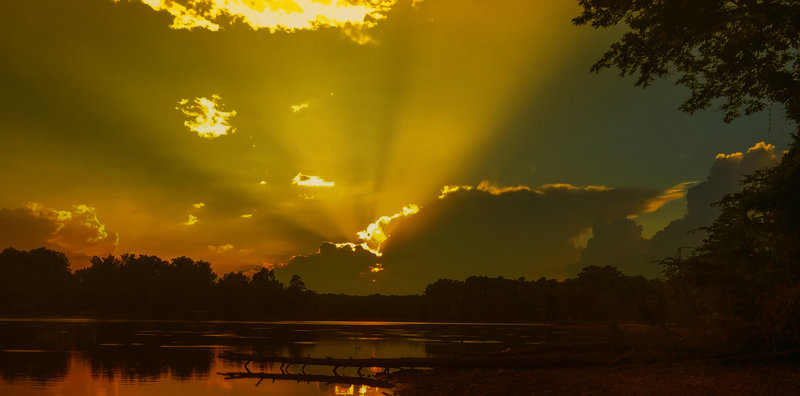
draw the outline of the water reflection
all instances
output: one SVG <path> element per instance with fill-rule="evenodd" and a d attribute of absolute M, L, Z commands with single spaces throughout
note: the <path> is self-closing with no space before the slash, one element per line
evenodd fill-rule
<path fill-rule="evenodd" d="M 264 394 L 264 386 L 274 395 L 380 395 L 384 389 L 369 386 L 263 380 L 260 384 L 256 378 L 228 380 L 216 373 L 245 371 L 240 363 L 221 360 L 217 356 L 224 351 L 266 353 L 284 356 L 355 358 L 384 357 L 419 357 L 471 352 L 498 352 L 507 348 L 520 348 L 566 335 L 553 332 L 549 326 L 506 325 L 498 326 L 456 324 L 333 322 L 175 322 L 153 321 L 29 320 L 0 320 L 0 394 L 33 395 L 175 395 Z M 305 370 L 308 375 L 332 376 L 330 367 L 309 367 Z M 250 368 L 277 375 L 281 374 L 279 367 L 268 364 L 258 366 L 251 364 Z M 354 369 L 340 369 L 340 375 L 359 377 Z"/>
<path fill-rule="evenodd" d="M 4 381 L 13 382 L 23 379 L 33 383 L 44 384 L 62 379 L 67 375 L 68 371 L 71 354 L 67 352 L 52 351 L 11 349 L 0 352 L 0 375 Z"/>

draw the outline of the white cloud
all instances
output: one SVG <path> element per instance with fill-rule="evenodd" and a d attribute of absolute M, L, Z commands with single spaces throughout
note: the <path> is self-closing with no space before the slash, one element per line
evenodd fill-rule
<path fill-rule="evenodd" d="M 308 108 L 309 108 L 310 104 L 307 102 L 296 105 L 294 105 L 290 106 L 292 111 L 292 112 L 296 113 Z"/>
<path fill-rule="evenodd" d="M 305 175 L 299 172 L 292 180 L 292 184 L 300 186 L 311 187 L 333 187 L 335 184 L 335 182 L 330 182 L 324 180 L 318 176 Z"/>
<path fill-rule="evenodd" d="M 188 118 L 184 123 L 185 126 L 202 138 L 212 139 L 235 132 L 235 130 L 230 123 L 230 118 L 236 115 L 236 110 L 226 111 L 222 110 L 222 106 L 221 97 L 217 95 L 212 95 L 211 99 L 200 97 L 191 100 L 187 99 L 183 99 L 178 102 L 179 106 L 175 108 L 179 110 Z"/>
<path fill-rule="evenodd" d="M 292 32 L 299 30 L 314 30 L 324 27 L 339 28 L 355 41 L 361 44 L 369 42 L 370 38 L 364 31 L 377 25 L 379 21 L 383 20 L 394 5 L 397 0 L 373 0 L 365 1 L 343 0 L 167 0 L 138 0 L 155 10 L 169 13 L 173 18 L 171 29 L 205 29 L 218 32 L 224 24 L 243 23 L 255 30 L 260 30 Z"/>

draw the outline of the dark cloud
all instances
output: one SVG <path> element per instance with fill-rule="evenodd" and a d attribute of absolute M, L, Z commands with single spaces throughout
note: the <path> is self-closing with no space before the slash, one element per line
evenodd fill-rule
<path fill-rule="evenodd" d="M 632 220 L 625 218 L 620 218 L 615 220 L 599 220 L 595 222 L 592 228 L 593 235 L 582 252 L 577 263 L 569 268 L 571 274 L 576 274 L 583 268 L 591 265 L 600 266 L 611 265 L 616 267 L 622 272 L 628 274 L 641 274 L 653 277 L 658 275 L 658 266 L 648 262 L 648 240 L 642 237 L 642 227 Z"/>
<path fill-rule="evenodd" d="M 584 267 L 590 265 L 615 265 L 624 273 L 632 275 L 637 274 L 652 277 L 660 276 L 661 268 L 657 262 L 667 257 L 675 256 L 679 249 L 683 255 L 690 254 L 690 249 L 701 245 L 706 233 L 699 228 L 710 226 L 719 214 L 718 208 L 712 205 L 725 195 L 738 190 L 743 176 L 776 163 L 780 157 L 775 151 L 775 147 L 762 142 L 748 149 L 746 153 L 719 154 L 710 169 L 708 179 L 688 189 L 686 197 L 687 203 L 687 213 L 681 218 L 673 221 L 649 240 L 642 238 L 642 229 L 635 221 L 624 218 L 609 221 L 605 220 L 596 222 L 593 227 L 593 235 L 577 262 L 569 268 L 571 274 L 576 274 Z"/>
<path fill-rule="evenodd" d="M 29 250 L 41 247 L 45 244 L 47 240 L 51 239 L 57 230 L 57 225 L 51 219 L 36 216 L 27 208 L 4 209 L 0 209 L 0 246 L 4 247 L 14 247 L 20 250 Z"/>
<path fill-rule="evenodd" d="M 12 209 L 0 209 L 0 247 L 12 247 L 22 250 L 28 250 L 40 247 L 45 247 L 65 253 L 70 260 L 80 266 L 87 264 L 90 257 L 96 255 L 102 255 L 114 253 L 117 245 L 117 234 L 106 230 L 105 226 L 98 218 L 94 208 L 83 205 L 77 205 L 68 210 L 58 210 L 46 207 L 36 203 L 27 203 L 24 207 Z"/>
<path fill-rule="evenodd" d="M 725 195 L 738 190 L 743 176 L 750 174 L 757 170 L 777 163 L 781 157 L 775 153 L 775 147 L 761 142 L 748 149 L 746 153 L 718 154 L 710 170 L 707 180 L 689 189 L 687 193 L 687 213 L 683 218 L 673 221 L 662 230 L 655 234 L 651 240 L 649 246 L 650 260 L 658 260 L 675 255 L 678 247 L 696 247 L 700 245 L 706 233 L 698 228 L 711 225 L 719 213 L 718 208 L 712 205 Z"/>
<path fill-rule="evenodd" d="M 369 294 L 378 292 L 378 284 L 372 281 L 384 276 L 381 272 L 371 272 L 380 259 L 373 254 L 359 246 L 349 245 L 337 245 L 330 243 L 323 243 L 315 254 L 303 256 L 296 256 L 290 259 L 287 266 L 275 268 L 276 276 L 284 282 L 288 281 L 294 274 L 299 274 L 305 283 L 306 287 L 317 292 L 326 293 Z"/>
<path fill-rule="evenodd" d="M 505 188 L 491 188 L 482 183 L 483 188 L 451 190 L 440 199 L 421 209 L 419 213 L 393 222 L 387 231 L 391 236 L 382 247 L 383 256 L 379 258 L 362 249 L 339 248 L 326 244 L 314 255 L 294 258 L 282 271 L 300 274 L 304 278 L 315 277 L 306 284 L 313 290 L 318 279 L 319 285 L 343 292 L 420 293 L 426 285 L 440 278 L 462 279 L 474 275 L 538 278 L 542 276 L 559 277 L 566 275 L 566 266 L 578 259 L 581 249 L 575 242 L 598 219 L 623 217 L 642 212 L 649 200 L 657 196 L 659 192 L 634 189 L 612 189 L 596 187 L 581 188 L 568 185 L 549 185 L 539 189 Z M 385 267 L 373 288 L 366 271 L 378 261 Z"/>

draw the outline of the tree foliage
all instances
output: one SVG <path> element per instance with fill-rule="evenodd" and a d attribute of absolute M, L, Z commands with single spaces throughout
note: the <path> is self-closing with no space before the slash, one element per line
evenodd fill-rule
<path fill-rule="evenodd" d="M 726 121 L 763 110 L 770 101 L 784 104 L 788 118 L 800 124 L 800 0 L 577 0 L 584 12 L 572 21 L 576 24 L 604 28 L 625 24 L 628 29 L 592 67 L 593 71 L 616 66 L 623 76 L 636 76 L 636 85 L 647 86 L 657 78 L 678 74 L 677 84 L 690 88 L 691 95 L 680 107 L 689 113 L 707 108 L 721 99 Z M 778 165 L 757 172 L 745 178 L 741 191 L 722 198 L 720 215 L 708 229 L 708 237 L 691 258 L 684 259 L 679 256 L 665 261 L 671 298 L 681 307 L 673 316 L 712 319 L 726 328 L 728 335 L 743 336 L 757 346 L 784 347 L 800 343 L 800 188 L 800 135 L 795 134 L 792 146 Z"/>
<path fill-rule="evenodd" d="M 584 12 L 572 21 L 578 25 L 590 25 L 596 28 L 606 28 L 624 24 L 629 28 L 592 67 L 593 71 L 616 66 L 623 76 L 634 76 L 638 86 L 647 86 L 656 79 L 675 74 L 679 75 L 676 83 L 690 89 L 692 95 L 682 104 L 681 109 L 690 113 L 710 107 L 718 99 L 725 100 L 721 107 L 725 114 L 725 120 L 729 121 L 743 114 L 749 114 L 763 110 L 769 101 L 785 104 L 789 118 L 800 122 L 800 29 L 796 28 L 800 15 L 800 1 L 789 0 L 578 0 Z"/>
<path fill-rule="evenodd" d="M 683 291 L 680 295 L 685 299 L 688 292 L 699 315 L 717 319 L 755 344 L 773 347 L 784 347 L 800 343 L 800 199 L 800 158 L 796 144 L 777 166 L 759 171 L 745 178 L 741 191 L 728 195 L 718 204 L 721 208 L 720 215 L 708 229 L 708 237 L 694 255 L 687 259 L 674 258 L 666 261 L 667 271 L 673 285 Z"/>

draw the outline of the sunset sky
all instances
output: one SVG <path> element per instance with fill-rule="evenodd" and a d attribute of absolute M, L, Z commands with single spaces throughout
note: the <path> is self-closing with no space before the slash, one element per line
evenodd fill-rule
<path fill-rule="evenodd" d="M 666 79 L 644 90 L 611 70 L 593 75 L 588 68 L 623 31 L 599 31 L 570 24 L 578 12 L 577 1 L 553 0 L 31 0 L 6 3 L 0 16 L 0 148 L 0 248 L 30 249 L 43 246 L 66 253 L 75 269 L 88 266 L 90 256 L 131 253 L 208 260 L 218 274 L 272 266 L 283 280 L 300 273 L 310 290 L 353 293 L 419 293 L 435 279 L 481 275 L 536 278 L 573 276 L 583 265 L 616 265 L 626 273 L 658 275 L 657 260 L 698 242 L 703 235 L 686 233 L 714 220 L 711 203 L 735 189 L 741 175 L 777 161 L 789 142 L 791 127 L 779 107 L 726 124 L 716 109 L 690 115 L 677 110 L 687 92 Z"/>

